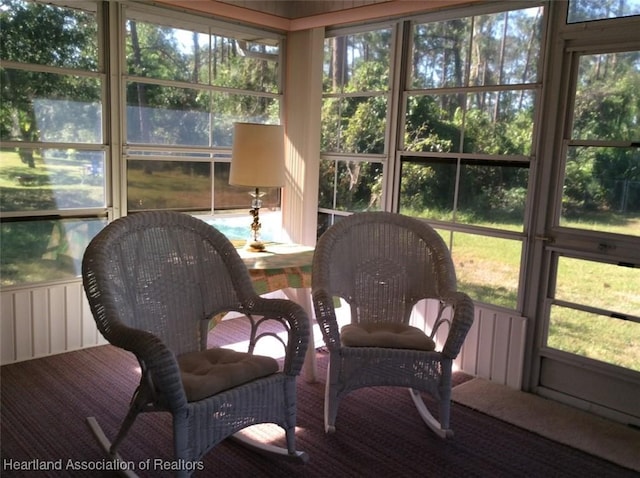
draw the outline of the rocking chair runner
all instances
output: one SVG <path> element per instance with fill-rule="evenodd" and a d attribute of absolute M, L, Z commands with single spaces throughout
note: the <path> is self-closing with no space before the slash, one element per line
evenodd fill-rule
<path fill-rule="evenodd" d="M 316 247 L 312 269 L 312 294 L 317 319 L 330 355 L 325 394 L 325 431 L 334 433 L 339 401 L 350 392 L 358 388 L 376 386 L 396 386 L 407 387 L 421 417 L 436 434 L 444 438 L 452 435 L 449 422 L 452 373 L 452 362 L 458 354 L 474 318 L 474 304 L 467 295 L 457 290 L 454 266 L 445 243 L 429 225 L 417 219 L 387 212 L 366 212 L 344 217 L 321 236 Z M 409 324 L 413 307 L 423 299 L 437 300 L 437 316 L 432 320 L 433 328 L 430 336 Z M 350 309 L 350 323 L 341 328 L 336 320 L 336 298 L 344 299 Z M 432 415 L 424 403 L 420 392 L 428 392 L 439 403 L 439 421 Z M 436 351 L 435 335 L 444 333 L 448 326 L 448 334 L 442 338 L 443 348 Z"/>
<path fill-rule="evenodd" d="M 87 419 L 98 439 L 113 459 L 121 459 L 118 451 L 138 413 L 163 411 L 172 414 L 175 461 L 186 465 L 177 472 L 178 476 L 189 476 L 205 453 L 226 438 L 232 436 L 257 450 L 303 461 L 309 460 L 305 453 L 296 450 L 294 433 L 296 420 L 296 380 L 303 363 L 309 335 L 308 317 L 303 308 L 289 300 L 261 298 L 254 290 L 247 269 L 230 241 L 221 233 L 197 218 L 174 212 L 150 212 L 131 215 L 114 221 L 96 236 L 86 250 L 83 261 L 83 282 L 90 306 L 99 330 L 110 343 L 132 352 L 139 361 L 142 373 L 140 383 L 117 437 L 111 445 L 94 418 Z M 207 335 L 210 319 L 218 314 L 234 310 L 250 317 L 251 327 L 248 353 L 242 353 L 220 348 L 207 349 Z M 278 324 L 288 337 L 283 367 L 275 359 L 252 354 L 256 340 L 265 335 L 274 336 L 272 327 L 263 328 L 267 322 Z M 256 443 L 241 434 L 242 429 L 258 423 L 274 423 L 285 429 L 286 449 Z"/>

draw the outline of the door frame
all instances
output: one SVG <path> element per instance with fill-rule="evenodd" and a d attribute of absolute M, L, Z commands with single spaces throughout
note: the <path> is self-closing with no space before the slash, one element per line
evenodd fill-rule
<path fill-rule="evenodd" d="M 525 316 L 534 318 L 529 340 L 528 354 L 525 361 L 529 366 L 525 373 L 525 388 L 530 391 L 622 422 L 640 426 L 640 405 L 636 398 L 640 392 L 640 373 L 546 347 L 550 306 L 547 293 L 554 284 L 554 259 L 563 251 L 574 257 L 593 259 L 612 263 L 629 262 L 640 264 L 640 239 L 636 237 L 576 230 L 558 227 L 564 172 L 563 154 L 573 109 L 572 93 L 577 59 L 582 53 L 595 53 L 627 48 L 640 49 L 640 36 L 637 19 L 617 19 L 570 25 L 566 24 L 567 2 L 550 2 L 549 20 L 555 27 L 547 29 L 549 49 L 545 69 L 545 86 L 542 111 L 548 116 L 542 121 L 536 179 L 533 199 L 537 213 L 532 219 L 531 247 L 528 252 L 528 262 L 539 267 L 527 267 L 527 282 L 530 286 L 524 301 Z"/>

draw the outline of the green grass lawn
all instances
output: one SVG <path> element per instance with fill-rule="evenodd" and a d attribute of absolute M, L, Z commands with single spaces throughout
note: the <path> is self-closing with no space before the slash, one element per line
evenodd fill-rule
<path fill-rule="evenodd" d="M 521 256 L 521 241 L 465 233 L 455 232 L 450 243 L 450 232 L 440 230 L 442 237 L 451 247 L 460 289 L 465 291 L 475 300 L 512 309 L 516 307 Z M 567 307 L 553 306 L 549 328 L 548 347 L 640 371 L 640 323 L 586 312 Z M 637 317 L 640 313 L 640 270 L 584 260 L 561 258 L 559 264 L 555 297 L 564 301 Z M 597 229 L 614 233 L 639 234 L 640 217 L 628 217 L 624 225 L 619 221 L 600 223 Z M 522 227 L 511 225 L 507 227 L 491 223 L 483 223 L 478 225 L 518 231 Z M 584 222 L 571 222 L 564 225 L 580 228 Z M 588 224 L 596 224 L 590 219 Z"/>
<path fill-rule="evenodd" d="M 128 174 L 128 209 L 133 211 L 137 210 L 170 208 L 185 209 L 207 209 L 211 207 L 211 180 L 210 176 L 194 174 L 185 174 L 176 168 L 174 169 L 156 171 L 150 174 L 141 169 L 129 169 Z"/>
<path fill-rule="evenodd" d="M 640 371 L 640 323 L 620 320 L 609 317 L 557 306 L 552 306 L 547 345 L 552 348 L 602 361 L 634 370 Z"/>
<path fill-rule="evenodd" d="M 104 194 L 104 177 L 91 172 L 91 162 L 73 159 L 73 153 L 67 158 L 49 158 L 45 159 L 35 154 L 35 167 L 30 167 L 22 162 L 17 152 L 0 151 L 0 208 L 4 211 L 43 211 L 61 209 L 104 207 L 106 200 Z"/>

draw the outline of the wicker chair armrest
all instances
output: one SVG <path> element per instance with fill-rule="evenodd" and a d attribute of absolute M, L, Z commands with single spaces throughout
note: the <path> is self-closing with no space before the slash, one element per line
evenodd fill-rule
<path fill-rule="evenodd" d="M 474 304 L 471 298 L 465 293 L 458 291 L 444 294 L 441 300 L 446 304 L 451 306 L 453 310 L 453 314 L 450 329 L 442 351 L 443 355 L 451 359 L 455 359 L 459 353 L 466 336 L 474 321 Z"/>
<path fill-rule="evenodd" d="M 283 371 L 285 374 L 295 376 L 299 375 L 303 365 L 309 341 L 310 329 L 309 318 L 307 313 L 302 306 L 290 300 L 274 298 L 266 298 L 258 296 L 253 302 L 250 307 L 246 312 L 255 315 L 263 316 L 267 320 L 286 321 L 289 329 L 289 335 L 286 347 L 286 353 Z"/>
<path fill-rule="evenodd" d="M 330 350 L 338 350 L 341 344 L 340 339 L 340 333 L 335 311 L 335 304 L 332 296 L 326 290 L 319 288 L 314 288 L 312 294 L 312 299 L 317 321 L 323 334 L 327 348 Z"/>
<path fill-rule="evenodd" d="M 157 392 L 161 392 L 162 402 L 173 412 L 187 406 L 187 401 L 181 378 L 179 367 L 174 354 L 158 337 L 146 331 L 129 327 L 121 323 L 111 323 L 108 340 L 111 344 L 131 352 L 135 355 L 139 362 L 144 364 L 150 372 L 153 379 L 153 383 Z"/>

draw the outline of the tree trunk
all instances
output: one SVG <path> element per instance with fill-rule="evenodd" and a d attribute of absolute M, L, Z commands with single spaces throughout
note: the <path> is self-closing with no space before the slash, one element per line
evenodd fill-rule
<path fill-rule="evenodd" d="M 138 100 L 138 111 L 139 119 L 140 137 L 143 142 L 149 142 L 148 133 L 148 129 L 146 123 L 146 117 L 143 110 L 147 105 L 146 91 L 145 86 L 143 83 L 138 82 L 136 87 Z M 136 67 L 141 70 L 143 68 L 141 51 L 139 41 L 137 29 L 137 25 L 135 21 L 130 22 L 132 44 L 134 60 Z"/>

